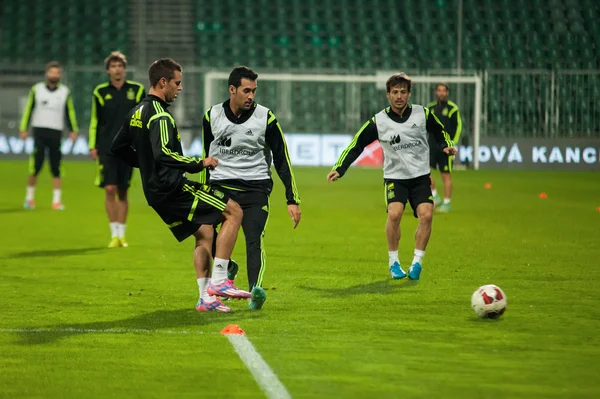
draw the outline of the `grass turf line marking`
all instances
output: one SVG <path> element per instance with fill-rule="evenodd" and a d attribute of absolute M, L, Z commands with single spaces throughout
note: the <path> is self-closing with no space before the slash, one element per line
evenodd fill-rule
<path fill-rule="evenodd" d="M 226 335 L 228 339 L 262 390 L 269 399 L 291 399 L 290 395 L 269 366 L 246 337 L 245 335 Z M 123 329 L 96 329 L 74 328 L 0 328 L 0 333 L 29 333 L 33 334 L 42 333 L 67 333 L 124 334 L 130 333 L 145 334 L 188 335 L 216 335 L 218 332 L 211 332 L 180 330 Z"/>
<path fill-rule="evenodd" d="M 74 328 L 0 328 L 0 333 L 88 333 L 111 334 L 124 334 L 128 333 L 147 334 L 185 335 L 216 335 L 218 332 L 189 331 L 187 330 L 160 330 L 138 329 L 96 329 Z"/>
<path fill-rule="evenodd" d="M 268 399 L 291 399 L 291 396 L 272 370 L 245 335 L 240 335 L 228 334 L 226 336 L 243 362 L 249 370 L 260 387 Z"/>

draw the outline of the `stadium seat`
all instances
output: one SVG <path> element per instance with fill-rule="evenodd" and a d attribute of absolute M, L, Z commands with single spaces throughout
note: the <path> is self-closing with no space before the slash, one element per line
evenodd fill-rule
<path fill-rule="evenodd" d="M 336 0 L 257 0 L 252 7 L 242 7 L 234 0 L 194 0 L 194 25 L 188 28 L 195 33 L 197 65 L 203 68 L 223 68 L 241 62 L 269 70 L 351 71 L 402 70 L 455 69 L 457 60 L 456 0 L 434 0 L 426 2 L 400 2 L 389 0 L 382 2 L 383 7 L 374 7 L 368 2 L 352 1 L 350 7 L 340 7 Z M 567 68 L 596 69 L 600 67 L 600 8 L 595 0 L 463 0 L 462 68 L 470 70 L 529 68 L 556 70 Z M 131 48 L 129 10 L 125 3 L 112 0 L 87 4 L 85 0 L 57 0 L 51 3 L 28 0 L 1 2 L 0 51 L 11 56 L 15 62 L 43 64 L 53 58 L 67 64 L 98 65 L 109 50 L 117 48 L 126 52 Z M 507 110 L 512 106 L 503 95 L 495 99 L 487 98 L 487 108 Z M 240 17 L 243 35 L 231 34 L 231 20 Z M 535 101 L 527 101 L 521 104 L 528 116 L 536 106 Z M 373 104 L 381 107 L 381 102 L 361 99 L 361 107 L 369 110 Z M 91 85 L 87 77 L 82 74 L 81 81 L 84 87 Z M 335 117 L 316 122 L 338 124 Z M 75 107 L 86 109 L 90 100 Z M 527 124 L 539 117 L 526 116 Z M 587 83 L 597 89 L 599 82 Z M 537 93 L 525 93 L 534 97 Z"/>
<path fill-rule="evenodd" d="M 90 98 L 89 93 L 98 82 L 98 78 L 85 75 L 77 77 L 77 73 L 68 70 L 70 65 L 98 65 L 109 51 L 117 48 L 127 52 L 129 39 L 128 8 L 116 1 L 88 4 L 83 0 L 58 0 L 51 3 L 39 2 L 32 0 L 22 0 L 16 7 L 15 2 L 2 2 L 2 17 L 0 23 L 1 51 L 3 55 L 10 54 L 12 61 L 16 63 L 33 63 L 41 66 L 51 60 L 57 60 L 66 66 L 65 78 L 74 93 L 75 108 L 79 113 L 80 122 L 89 119 Z M 98 32 L 94 32 L 94 27 L 98 27 Z M 101 79 L 105 79 L 105 75 L 101 73 Z"/>

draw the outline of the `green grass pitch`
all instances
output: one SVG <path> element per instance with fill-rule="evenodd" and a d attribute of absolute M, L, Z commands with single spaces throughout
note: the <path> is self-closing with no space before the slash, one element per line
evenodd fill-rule
<path fill-rule="evenodd" d="M 433 234 L 424 259 L 424 270 L 419 283 L 391 280 L 387 270 L 384 195 L 381 170 L 353 169 L 338 183 L 325 182 L 326 168 L 295 168 L 296 177 L 302 200 L 302 221 L 295 231 L 287 214 L 282 187 L 277 178 L 266 237 L 267 261 L 264 284 L 269 298 L 261 312 L 248 311 L 244 302 L 231 302 L 233 314 L 201 314 L 194 311 L 198 293 L 191 258 L 192 240 L 178 243 L 143 198 L 138 172 L 132 186 L 127 234 L 130 248 L 106 249 L 110 237 L 101 190 L 94 187 L 94 163 L 66 161 L 63 196 L 65 212 L 50 210 L 51 190 L 47 165 L 40 175 L 35 211 L 23 211 L 27 161 L 0 162 L 0 398 L 225 398 L 265 397 L 227 339 L 218 334 L 228 323 L 239 325 L 294 398 L 592 398 L 600 393 L 600 302 L 598 292 L 600 273 L 600 190 L 596 173 L 480 171 L 456 172 L 452 213 L 434 216 Z M 478 286 L 491 283 L 501 286 L 508 298 L 508 310 L 499 321 L 478 320 L 469 306 L 471 294 Z M 412 258 L 416 221 L 408 211 L 402 222 L 401 261 L 406 269 Z M 233 256 L 242 264 L 238 285 L 246 289 L 244 244 L 241 236 Z M 546 191 L 546 200 L 537 196 Z"/>

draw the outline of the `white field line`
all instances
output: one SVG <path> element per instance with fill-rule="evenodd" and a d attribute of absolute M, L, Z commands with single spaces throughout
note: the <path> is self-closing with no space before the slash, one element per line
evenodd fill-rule
<path fill-rule="evenodd" d="M 268 399 L 291 399 L 291 396 L 272 370 L 245 335 L 228 335 L 226 336 L 246 366 L 249 370 L 260 387 Z"/>
<path fill-rule="evenodd" d="M 179 335 L 216 335 L 216 332 L 191 331 L 187 330 L 160 330 L 138 329 L 121 329 L 117 328 L 103 329 L 69 328 L 0 328 L 0 333 L 78 333 L 86 333 L 109 334 L 124 334 L 128 333 L 145 334 L 156 334 Z"/>
<path fill-rule="evenodd" d="M 268 399 L 291 399 L 291 396 L 272 370 L 257 351 L 245 335 L 226 335 L 226 336 Z M 217 332 L 190 331 L 188 330 L 161 330 L 139 329 L 120 329 L 116 328 L 104 329 L 68 328 L 0 328 L 0 333 L 28 333 L 32 334 L 45 333 L 69 333 L 82 334 L 86 333 L 97 334 L 124 334 L 128 333 L 143 334 L 188 335 L 217 335 Z"/>

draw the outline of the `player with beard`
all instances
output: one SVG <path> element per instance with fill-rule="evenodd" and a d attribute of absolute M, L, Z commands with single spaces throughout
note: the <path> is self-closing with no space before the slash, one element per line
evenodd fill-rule
<path fill-rule="evenodd" d="M 61 197 L 61 140 L 65 124 L 70 132 L 70 138 L 74 143 L 78 134 L 76 115 L 71 94 L 67 86 L 60 84 L 62 69 L 60 63 L 53 61 L 46 65 L 45 82 L 37 83 L 31 88 L 20 125 L 20 136 L 24 141 L 28 136 L 28 127 L 32 126 L 34 141 L 34 148 L 30 160 L 24 209 L 35 209 L 35 200 L 34 195 L 37 182 L 37 177 L 43 165 L 47 151 L 52 175 L 53 196 L 52 203 L 52 210 L 64 210 Z"/>

